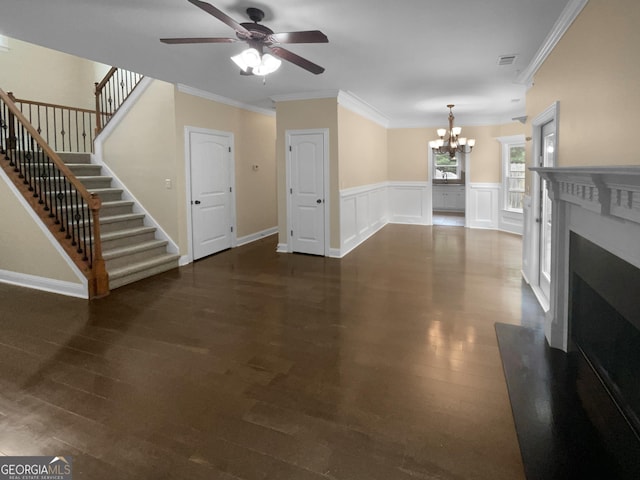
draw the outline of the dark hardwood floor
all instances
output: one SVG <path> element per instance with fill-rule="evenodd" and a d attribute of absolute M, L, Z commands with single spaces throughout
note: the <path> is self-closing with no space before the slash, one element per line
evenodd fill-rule
<path fill-rule="evenodd" d="M 525 478 L 494 329 L 494 323 L 533 324 L 540 321 L 540 310 L 521 280 L 521 238 L 506 233 L 458 228 L 389 225 L 342 260 L 275 253 L 276 239 L 272 237 L 204 259 L 186 267 L 118 289 L 107 298 L 90 302 L 0 284 L 0 453 L 7 455 L 73 455 L 75 479 L 290 479 L 301 480 L 520 479 Z"/>

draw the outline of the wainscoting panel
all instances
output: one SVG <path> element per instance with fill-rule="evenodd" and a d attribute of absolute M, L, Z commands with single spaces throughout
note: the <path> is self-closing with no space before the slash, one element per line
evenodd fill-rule
<path fill-rule="evenodd" d="M 411 224 L 428 225 L 432 225 L 432 212 L 431 208 L 432 194 L 432 188 L 430 182 L 389 182 L 389 203 L 391 215 L 389 221 L 393 223 Z"/>
<path fill-rule="evenodd" d="M 381 228 L 388 223 L 388 183 L 382 183 L 345 189 L 340 192 L 340 213 L 341 239 L 340 258 L 363 242 Z"/>
<path fill-rule="evenodd" d="M 469 183 L 469 197 L 467 201 L 466 216 L 467 214 L 467 226 L 471 228 L 475 228 L 498 229 L 499 225 L 498 217 L 499 207 L 499 197 L 501 186 L 499 183 Z"/>
<path fill-rule="evenodd" d="M 499 210 L 499 229 L 503 231 L 520 235 L 524 234 L 523 233 L 523 213 L 516 212 L 504 210 Z"/>

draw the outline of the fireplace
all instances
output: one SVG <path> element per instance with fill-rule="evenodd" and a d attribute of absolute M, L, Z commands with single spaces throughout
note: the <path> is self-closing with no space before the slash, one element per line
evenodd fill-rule
<path fill-rule="evenodd" d="M 565 167 L 561 168 L 532 168 L 550 183 L 549 194 L 552 200 L 552 261 L 550 306 L 546 319 L 545 334 L 551 347 L 563 349 L 576 362 L 578 375 L 575 381 L 582 405 L 603 439 L 608 449 L 617 460 L 624 478 L 640 478 L 640 167 Z"/>
<path fill-rule="evenodd" d="M 570 238 L 569 318 L 570 348 L 579 355 L 578 362 L 583 364 L 578 377 L 578 390 L 585 409 L 602 435 L 613 454 L 617 456 L 623 470 L 634 471 L 635 478 L 640 478 L 637 470 L 640 457 L 640 297 L 640 269 L 571 231 Z"/>

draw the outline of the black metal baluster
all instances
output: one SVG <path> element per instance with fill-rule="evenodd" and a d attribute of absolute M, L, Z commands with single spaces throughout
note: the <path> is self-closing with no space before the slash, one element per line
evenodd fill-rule
<path fill-rule="evenodd" d="M 84 198 L 82 198 L 82 205 L 83 203 L 82 212 L 82 243 L 84 254 L 85 254 L 83 258 L 84 261 L 88 261 L 86 244 L 87 242 L 87 237 L 85 212 L 88 208 L 88 205 L 84 202 Z"/>
<path fill-rule="evenodd" d="M 54 150 L 58 150 L 57 146 L 58 134 L 57 132 L 56 107 L 53 107 L 53 121 L 54 141 Z M 52 142 L 47 142 L 50 143 Z"/>
<path fill-rule="evenodd" d="M 66 177 L 61 176 L 62 184 L 62 189 L 61 191 L 62 195 L 62 199 L 64 202 L 64 208 L 62 211 L 63 215 L 62 216 L 61 230 L 62 232 L 66 231 L 66 238 L 70 240 L 71 236 L 69 229 L 70 198 L 68 198 Z"/>
<path fill-rule="evenodd" d="M 73 186 L 74 199 L 75 197 L 76 210 L 73 218 L 75 221 L 75 239 L 76 237 L 75 243 L 71 243 L 74 245 L 77 245 L 77 252 L 82 254 L 82 250 L 80 240 L 80 224 L 81 214 L 80 212 L 82 208 L 82 199 L 78 199 L 78 191 Z"/>
<path fill-rule="evenodd" d="M 56 181 L 56 203 L 58 207 L 56 213 L 56 224 L 60 224 L 60 231 L 64 231 L 64 207 L 64 196 L 62 182 L 61 178 L 62 176 L 60 171 L 56 167 L 55 171 Z"/>
<path fill-rule="evenodd" d="M 89 266 L 93 268 L 93 240 L 92 217 L 92 211 L 90 207 L 88 210 L 88 230 L 89 248 L 89 252 L 88 256 L 89 260 Z"/>
<path fill-rule="evenodd" d="M 54 167 L 49 157 L 41 151 L 42 156 L 46 159 L 46 164 L 47 186 L 48 195 L 47 197 L 49 205 L 50 210 L 49 217 L 54 219 L 55 215 L 56 206 L 55 199 L 55 187 L 52 181 L 52 176 Z"/>
<path fill-rule="evenodd" d="M 25 139 L 23 134 L 18 133 L 19 138 L 16 144 L 22 147 L 16 151 L 17 163 L 16 168 L 18 168 L 19 178 L 23 179 L 23 183 L 28 186 L 28 178 L 27 165 L 25 156 L 26 146 L 24 143 Z M 17 132 L 23 132 L 25 127 L 21 125 Z M 28 189 L 31 191 L 31 188 Z"/>
<path fill-rule="evenodd" d="M 75 114 L 75 124 L 76 144 L 76 151 L 80 152 L 79 145 L 79 139 L 78 120 L 78 112 L 76 109 Z"/>

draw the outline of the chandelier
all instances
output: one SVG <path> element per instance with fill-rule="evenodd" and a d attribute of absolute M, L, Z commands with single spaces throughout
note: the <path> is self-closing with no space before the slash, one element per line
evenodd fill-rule
<path fill-rule="evenodd" d="M 430 146 L 435 154 L 448 154 L 452 159 L 455 158 L 457 152 L 464 153 L 470 153 L 475 145 L 475 139 L 468 139 L 464 137 L 460 137 L 462 131 L 461 127 L 454 127 L 454 117 L 451 109 L 456 105 L 450 104 L 446 107 L 450 109 L 448 118 L 449 124 L 448 130 L 445 128 L 441 128 L 437 129 L 438 140 L 431 141 Z M 468 150 L 465 148 L 468 146 Z"/>

